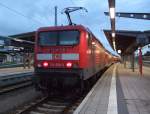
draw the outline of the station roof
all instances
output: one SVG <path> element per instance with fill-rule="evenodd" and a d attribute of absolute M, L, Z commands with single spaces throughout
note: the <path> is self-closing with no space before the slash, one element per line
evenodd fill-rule
<path fill-rule="evenodd" d="M 17 47 L 24 47 L 25 49 L 25 50 L 29 51 L 27 50 L 32 51 L 33 51 L 35 39 L 35 31 L 30 32 L 24 33 L 13 35 L 8 36 L 9 38 L 10 36 L 12 40 L 10 41 L 12 41 L 11 45 L 13 45 Z"/>
<path fill-rule="evenodd" d="M 122 55 L 126 55 L 131 54 L 140 46 L 143 46 L 150 43 L 150 31 L 135 31 L 119 30 L 114 31 L 116 32 L 115 42 L 116 44 L 116 50 L 121 50 Z M 104 30 L 104 32 L 112 48 L 113 48 L 113 42 L 112 38 L 113 39 L 111 34 L 111 30 Z"/>
<path fill-rule="evenodd" d="M 9 37 L 16 38 L 20 39 L 34 42 L 35 35 L 35 31 L 30 32 L 24 33 L 14 35 L 10 35 Z"/>
<path fill-rule="evenodd" d="M 19 47 L 23 46 L 27 46 L 28 47 L 29 46 L 30 48 L 30 45 L 34 45 L 34 42 L 33 42 L 29 40 L 25 40 L 17 38 L 8 37 L 4 36 L 0 36 L 0 41 L 3 41 L 3 45 L 8 46 L 18 46 L 16 47 L 20 46 Z"/>

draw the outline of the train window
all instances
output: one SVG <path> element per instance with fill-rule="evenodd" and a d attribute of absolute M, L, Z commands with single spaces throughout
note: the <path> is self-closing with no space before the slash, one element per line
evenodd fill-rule
<path fill-rule="evenodd" d="M 67 31 L 55 31 L 45 32 L 41 32 L 39 35 L 39 45 L 45 46 L 49 46 L 62 45 L 73 45 L 78 44 L 79 40 L 79 31 L 74 30 L 71 30 Z"/>
<path fill-rule="evenodd" d="M 39 35 L 39 44 L 45 46 L 53 46 L 57 45 L 57 35 L 58 37 L 57 32 L 41 32 Z"/>
<path fill-rule="evenodd" d="M 62 45 L 73 45 L 78 43 L 79 39 L 79 32 L 77 31 L 62 31 L 60 32 L 59 33 L 59 44 Z"/>

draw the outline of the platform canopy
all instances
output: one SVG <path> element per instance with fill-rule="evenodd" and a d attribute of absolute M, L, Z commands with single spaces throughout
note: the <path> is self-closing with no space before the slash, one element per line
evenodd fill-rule
<path fill-rule="evenodd" d="M 35 38 L 35 31 L 32 32 L 22 33 L 21 34 L 11 35 L 8 37 L 16 38 L 28 41 L 34 42 Z"/>
<path fill-rule="evenodd" d="M 116 32 L 115 40 L 116 50 L 121 50 L 121 54 L 123 55 L 127 55 L 131 54 L 136 50 L 137 50 L 139 46 L 143 46 L 149 44 L 150 44 L 150 31 L 133 31 L 119 30 L 114 31 Z M 104 32 L 112 48 L 113 48 L 113 40 L 111 32 L 111 30 L 104 30 Z"/>
<path fill-rule="evenodd" d="M 35 31 L 31 32 L 23 33 L 19 34 L 13 35 L 8 36 L 11 37 L 12 40 L 10 41 L 13 43 L 10 43 L 14 46 L 19 47 L 24 47 L 24 51 L 27 52 L 33 52 L 35 40 Z"/>

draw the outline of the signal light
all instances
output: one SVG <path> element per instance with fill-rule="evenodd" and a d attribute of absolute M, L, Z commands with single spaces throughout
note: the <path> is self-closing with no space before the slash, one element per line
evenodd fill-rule
<path fill-rule="evenodd" d="M 66 63 L 66 67 L 69 68 L 73 67 L 72 66 L 72 64 L 73 63 L 70 62 Z"/>
<path fill-rule="evenodd" d="M 43 67 L 48 67 L 48 62 L 43 62 Z"/>

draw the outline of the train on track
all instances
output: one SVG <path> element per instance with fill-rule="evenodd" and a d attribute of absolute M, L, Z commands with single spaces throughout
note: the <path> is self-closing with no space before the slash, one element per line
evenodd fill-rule
<path fill-rule="evenodd" d="M 82 89 L 86 87 L 85 82 L 93 78 L 94 77 L 105 68 L 108 67 L 115 62 L 119 61 L 120 60 L 119 56 L 115 56 L 105 49 L 101 42 L 94 36 L 90 30 L 85 27 L 81 25 L 66 25 L 68 26 L 63 26 L 45 27 L 39 28 L 36 32 L 35 55 L 34 60 L 35 64 L 34 81 L 35 85 L 42 90 L 51 91 L 53 88 L 58 87 L 62 88 L 65 87 L 69 88 L 76 87 L 82 90 Z"/>

